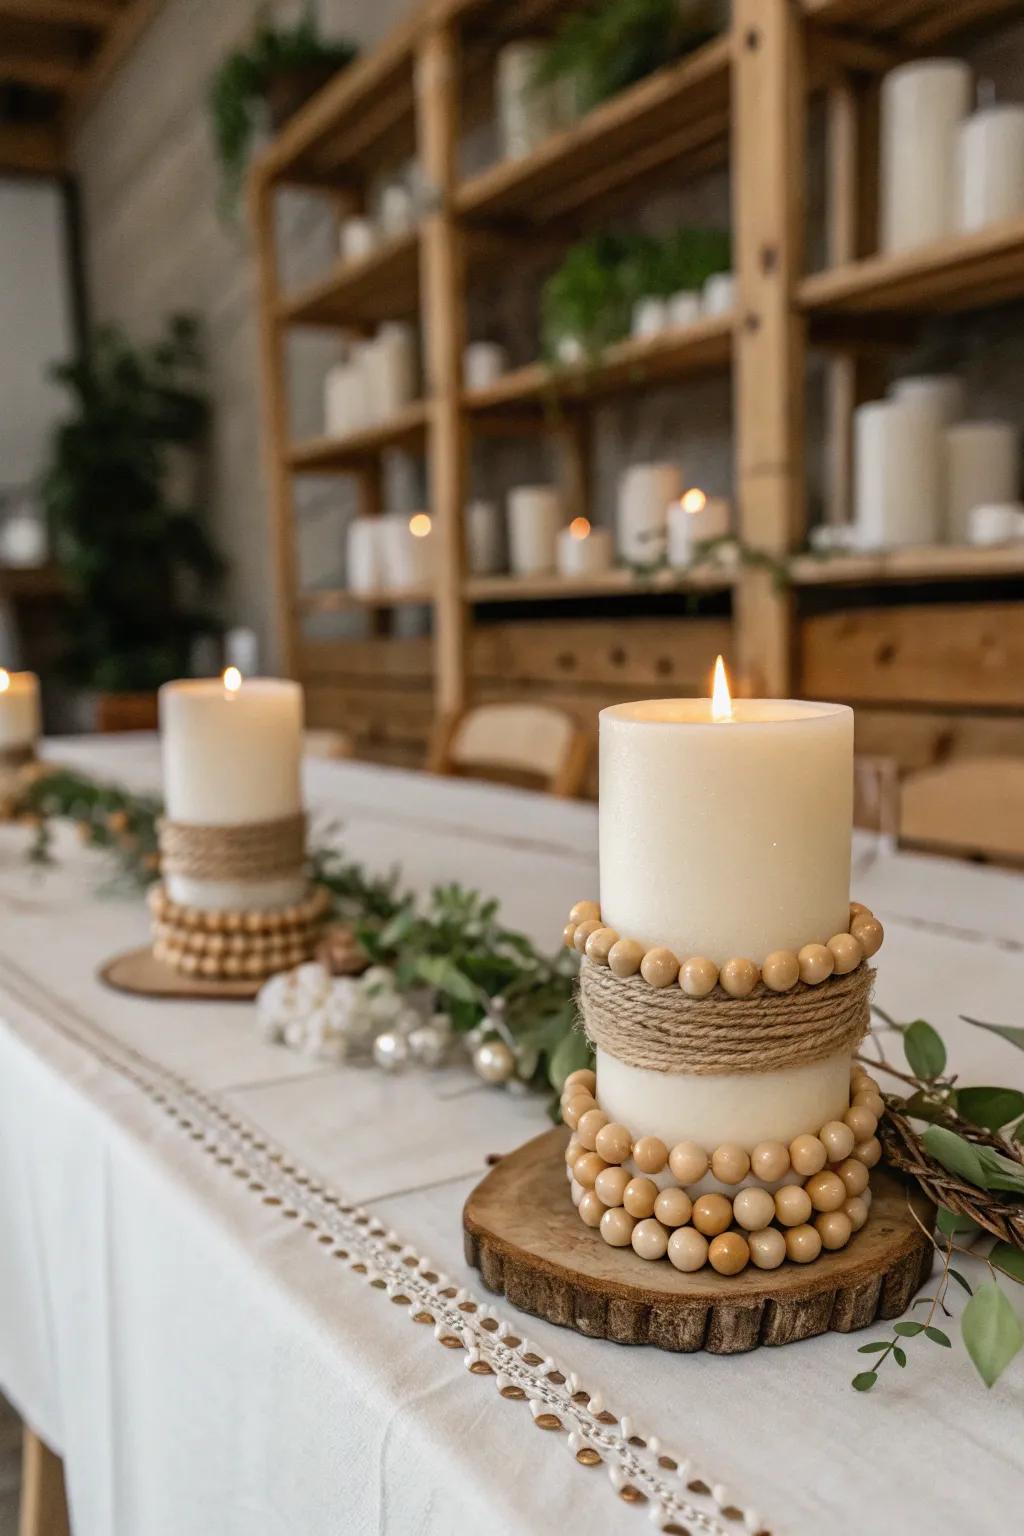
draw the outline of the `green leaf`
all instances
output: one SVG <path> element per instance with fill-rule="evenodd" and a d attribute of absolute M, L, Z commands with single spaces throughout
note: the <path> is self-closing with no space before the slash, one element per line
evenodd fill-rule
<path fill-rule="evenodd" d="M 903 1322 L 897 1322 L 894 1327 L 894 1331 L 901 1336 L 908 1337 L 916 1336 L 925 1330 L 925 1325 L 919 1322 L 913 1321 L 905 1321 Z"/>
<path fill-rule="evenodd" d="M 931 1123 L 948 1124 L 951 1118 L 948 1106 L 939 1102 L 929 1093 L 919 1089 L 904 1101 L 904 1110 L 908 1116 Z"/>
<path fill-rule="evenodd" d="M 972 1288 L 964 1276 L 956 1269 L 950 1266 L 947 1273 L 964 1289 L 969 1296 L 974 1294 Z"/>
<path fill-rule="evenodd" d="M 977 1149 L 985 1180 L 984 1187 L 990 1190 L 1003 1191 L 1024 1196 L 1024 1165 L 987 1147 L 981 1147 Z"/>
<path fill-rule="evenodd" d="M 937 1214 L 937 1226 L 939 1231 L 949 1237 L 968 1236 L 972 1238 L 982 1231 L 981 1227 L 968 1216 L 948 1210 L 940 1207 Z"/>
<path fill-rule="evenodd" d="M 575 1029 L 569 1029 L 559 1042 L 551 1056 L 548 1067 L 548 1077 L 552 1087 L 560 1091 L 566 1079 L 572 1071 L 589 1066 L 592 1060 L 590 1048 L 585 1036 Z"/>
<path fill-rule="evenodd" d="M 994 1246 L 989 1254 L 989 1261 L 995 1266 L 1020 1283 L 1024 1284 L 1024 1252 L 1010 1243 L 999 1241 Z"/>
<path fill-rule="evenodd" d="M 961 1019 L 971 1025 L 988 1031 L 997 1035 L 1006 1040 L 1020 1050 L 1024 1050 L 1024 1028 L 1017 1026 L 999 1025 L 989 1023 L 963 1015 L 961 1015 Z"/>
<path fill-rule="evenodd" d="M 907 1060 L 915 1076 L 929 1080 L 940 1076 L 946 1065 L 947 1056 L 943 1041 L 935 1029 L 925 1021 L 919 1019 L 908 1025 L 903 1035 L 903 1043 Z"/>
<path fill-rule="evenodd" d="M 851 1383 L 854 1389 L 861 1392 L 870 1391 L 877 1381 L 877 1371 L 868 1371 L 860 1373 L 853 1378 Z"/>
<path fill-rule="evenodd" d="M 926 1336 L 933 1342 L 947 1348 L 951 1348 L 951 1342 L 947 1335 L 939 1329 L 933 1326 L 926 1326 L 924 1331 Z"/>
<path fill-rule="evenodd" d="M 965 1306 L 961 1321 L 963 1339 L 971 1359 L 986 1385 L 991 1388 L 1007 1366 L 1024 1346 L 1024 1329 L 1006 1297 L 996 1284 L 986 1281 Z"/>
<path fill-rule="evenodd" d="M 922 1139 L 923 1148 L 946 1169 L 980 1188 L 988 1188 L 985 1177 L 985 1171 L 978 1149 L 959 1135 L 943 1127 L 933 1125 L 928 1127 Z"/>
<path fill-rule="evenodd" d="M 898 1346 L 894 1346 L 893 1351 L 893 1357 L 900 1368 L 905 1368 L 907 1361 L 907 1357 L 904 1350 Z"/>
<path fill-rule="evenodd" d="M 874 1353 L 889 1349 L 889 1342 L 885 1340 L 878 1340 L 859 1347 L 858 1353 Z"/>
<path fill-rule="evenodd" d="M 451 960 L 444 956 L 433 956 L 428 955 L 419 957 L 416 963 L 416 972 L 421 979 L 437 989 L 462 1002 L 480 1004 L 482 1001 L 480 991 Z"/>
<path fill-rule="evenodd" d="M 973 1124 L 997 1132 L 1012 1119 L 1024 1114 L 1024 1093 L 1008 1088 L 979 1086 L 959 1089 L 957 1095 L 957 1109 L 959 1114 Z"/>

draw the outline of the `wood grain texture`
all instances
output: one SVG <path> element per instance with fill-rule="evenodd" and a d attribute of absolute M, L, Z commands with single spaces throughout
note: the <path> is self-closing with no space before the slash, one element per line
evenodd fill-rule
<path fill-rule="evenodd" d="M 252 1001 L 262 985 L 262 979 L 242 979 L 235 981 L 220 981 L 188 977 L 155 958 L 151 949 L 147 946 L 112 958 L 98 970 L 98 978 L 113 990 L 154 999 L 237 1001 Z"/>
<path fill-rule="evenodd" d="M 736 1277 L 722 1277 L 709 1270 L 683 1275 L 666 1262 L 648 1263 L 629 1251 L 609 1248 L 597 1232 L 584 1226 L 571 1204 L 563 1157 L 569 1132 L 563 1127 L 550 1130 L 502 1159 L 469 1196 L 463 1214 L 467 1261 L 480 1271 L 486 1285 L 518 1308 L 588 1336 L 682 1352 L 736 1353 L 794 1342 L 830 1331 L 846 1333 L 901 1314 L 930 1272 L 934 1248 L 908 1209 L 907 1186 L 886 1169 L 873 1171 L 874 1200 L 868 1224 L 843 1251 L 825 1254 L 806 1268 L 787 1263 L 772 1273 L 749 1268 Z M 914 1210 L 930 1231 L 935 1209 L 914 1189 Z"/>

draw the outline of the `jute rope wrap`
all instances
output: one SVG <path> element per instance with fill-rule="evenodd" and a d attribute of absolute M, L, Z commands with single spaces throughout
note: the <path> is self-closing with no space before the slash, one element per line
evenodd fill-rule
<path fill-rule="evenodd" d="M 0 769 L 17 769 L 28 765 L 36 760 L 36 748 L 31 742 L 12 746 L 0 747 Z"/>
<path fill-rule="evenodd" d="M 200 880 L 257 881 L 301 869 L 305 859 L 306 816 L 300 813 L 286 818 L 227 826 L 198 825 L 164 820 L 158 825 L 162 872 Z"/>
<path fill-rule="evenodd" d="M 717 991 L 702 999 L 688 998 L 679 987 L 652 988 L 638 976 L 624 979 L 585 959 L 580 972 L 580 1007 L 584 1031 L 592 1044 L 628 1065 L 660 1072 L 694 1075 L 761 1074 L 825 1059 L 841 1050 L 853 1050 L 869 1028 L 869 1001 L 874 972 L 866 965 L 813 987 L 800 983 L 787 994 L 774 993 L 761 983 L 749 997 L 737 1000 Z"/>

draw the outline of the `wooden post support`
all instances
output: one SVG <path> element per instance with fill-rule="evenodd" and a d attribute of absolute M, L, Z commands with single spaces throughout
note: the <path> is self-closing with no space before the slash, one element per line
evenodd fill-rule
<path fill-rule="evenodd" d="M 855 260 L 857 252 L 859 200 L 858 173 L 858 128 L 856 92 L 851 76 L 844 74 L 829 87 L 827 100 L 827 248 L 829 264 L 835 266 Z M 827 380 L 827 437 L 826 522 L 839 526 L 850 521 L 852 497 L 852 429 L 857 387 L 857 366 L 855 353 L 845 349 L 830 357 Z"/>
<path fill-rule="evenodd" d="M 805 326 L 793 303 L 793 288 L 803 269 L 805 114 L 803 39 L 800 18 L 790 0 L 735 0 L 733 11 L 733 103 L 732 185 L 738 301 L 735 382 L 735 450 L 740 536 L 747 545 L 780 557 L 798 545 L 805 521 L 804 436 Z M 744 567 L 735 596 L 738 676 L 744 692 L 782 695 L 791 690 L 792 600 L 764 569 Z"/>
<path fill-rule="evenodd" d="M 287 676 L 296 674 L 300 636 L 296 603 L 297 581 L 296 518 L 291 474 L 288 463 L 289 425 L 284 344 L 277 308 L 280 291 L 273 182 L 256 174 L 250 184 L 252 223 L 255 232 L 259 281 L 258 309 L 262 366 L 262 401 L 264 456 L 269 499 L 271 565 L 273 572 L 277 637 L 280 671 Z"/>
<path fill-rule="evenodd" d="M 19 1536 L 70 1536 L 70 1525 L 67 1507 L 62 1462 L 27 1425 L 23 1431 L 22 1462 L 22 1479 L 20 1501 Z"/>
<path fill-rule="evenodd" d="M 467 693 L 466 611 L 463 596 L 464 544 L 463 521 L 466 452 L 461 407 L 461 388 L 464 321 L 462 247 L 452 208 L 452 197 L 457 174 L 458 118 L 458 47 L 454 27 L 440 23 L 426 30 L 416 50 L 416 103 L 418 144 L 429 203 L 421 228 L 421 277 L 425 362 L 429 415 L 429 466 L 430 508 L 435 520 L 437 548 L 435 583 L 435 710 L 441 716 L 464 709 Z"/>

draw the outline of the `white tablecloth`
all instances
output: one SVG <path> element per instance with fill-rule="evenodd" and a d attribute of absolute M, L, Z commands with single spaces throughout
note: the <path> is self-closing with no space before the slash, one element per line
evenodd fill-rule
<path fill-rule="evenodd" d="M 369 1068 L 322 1068 L 257 1038 L 250 1006 L 143 1002 L 108 992 L 94 979 L 97 962 L 146 938 L 142 904 L 95 894 L 103 865 L 67 838 L 58 869 L 41 875 L 23 864 L 24 832 L 0 828 L 0 1386 L 65 1459 L 75 1536 L 352 1536 L 363 1534 L 640 1530 L 642 1517 L 616 1494 L 634 1488 L 679 1528 L 717 1533 L 744 1529 L 725 1509 L 749 1511 L 748 1526 L 777 1533 L 1009 1532 L 1018 1529 L 1024 1455 L 1020 1361 L 989 1394 L 963 1356 L 910 1341 L 911 1365 L 864 1396 L 849 1389 L 864 1336 L 834 1336 L 737 1357 L 679 1356 L 594 1342 L 519 1314 L 486 1294 L 462 1257 L 460 1206 L 494 1154 L 545 1128 L 543 1103 L 485 1089 L 461 1070 L 388 1078 Z M 595 810 L 510 791 L 354 765 L 310 763 L 306 788 L 315 817 L 342 820 L 347 849 L 380 871 L 398 862 L 409 885 L 457 879 L 500 896 L 507 919 L 553 947 L 571 902 L 597 890 Z M 1024 1023 L 1024 881 L 1008 874 L 894 854 L 858 840 L 854 890 L 887 924 L 876 998 L 898 1018 L 927 1017 L 941 1029 L 965 1081 L 1024 1082 L 1024 1059 L 1002 1040 L 959 1023 L 958 1014 Z M 61 744 L 60 757 L 117 781 L 155 788 L 158 764 L 152 741 Z M 546 1410 L 562 1418 L 562 1433 L 535 1426 Z M 589 1443 L 603 1456 L 595 1468 L 576 1461 Z"/>

